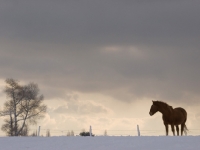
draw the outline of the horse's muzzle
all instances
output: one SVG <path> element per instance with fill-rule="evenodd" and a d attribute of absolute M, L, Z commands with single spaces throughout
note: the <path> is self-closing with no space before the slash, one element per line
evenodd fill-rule
<path fill-rule="evenodd" d="M 151 112 L 149 112 L 150 116 L 152 116 L 154 114 Z"/>

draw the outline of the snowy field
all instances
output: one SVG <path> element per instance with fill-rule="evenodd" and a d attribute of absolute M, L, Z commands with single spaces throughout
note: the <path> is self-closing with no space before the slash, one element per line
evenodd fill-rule
<path fill-rule="evenodd" d="M 122 137 L 103 136 L 101 137 L 0 137 L 0 149 L 3 150 L 198 150 L 200 147 L 200 136 L 194 136 L 176 137 L 168 136 L 170 137 L 160 136 L 154 136 L 128 137 L 120 136 Z"/>

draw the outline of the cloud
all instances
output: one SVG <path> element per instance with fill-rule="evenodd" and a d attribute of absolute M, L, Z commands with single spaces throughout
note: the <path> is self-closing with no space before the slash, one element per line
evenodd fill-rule
<path fill-rule="evenodd" d="M 146 97 L 151 97 L 157 99 L 167 99 L 175 100 L 182 99 L 187 101 L 188 98 L 195 100 L 194 97 L 198 97 L 199 93 L 199 83 L 198 76 L 200 73 L 198 68 L 199 60 L 198 58 L 199 52 L 194 49 L 187 50 L 187 49 L 168 49 L 164 46 L 161 50 L 150 48 L 152 47 L 147 48 L 123 46 L 114 46 L 118 51 L 106 52 L 109 48 L 105 47 L 97 48 L 93 51 L 83 47 L 82 51 L 63 50 L 58 48 L 56 54 L 49 45 L 49 51 L 42 50 L 42 45 L 38 44 L 38 45 L 44 53 L 38 52 L 29 52 L 34 53 L 29 55 L 27 50 L 27 54 L 14 56 L 14 53 L 3 52 L 1 56 L 1 65 L 3 70 L 1 78 L 13 77 L 22 80 L 37 82 L 44 90 L 44 95 L 57 97 L 58 96 L 65 97 L 65 92 L 75 91 L 84 92 L 98 92 L 115 97 L 116 99 L 128 101 L 132 99 Z M 18 47 L 18 53 L 23 53 Z"/>
<path fill-rule="evenodd" d="M 89 101 L 68 101 L 67 105 L 62 105 L 58 107 L 53 110 L 56 113 L 65 114 L 69 115 L 70 114 L 82 116 L 83 115 L 89 115 L 93 116 L 94 115 L 98 115 L 100 114 L 105 115 L 111 112 L 110 111 L 110 110 L 102 105 L 100 104 Z"/>

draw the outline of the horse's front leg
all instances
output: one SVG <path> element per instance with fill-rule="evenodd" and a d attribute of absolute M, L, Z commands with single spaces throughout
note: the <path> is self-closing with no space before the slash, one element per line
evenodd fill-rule
<path fill-rule="evenodd" d="M 172 123 L 171 127 L 174 137 L 175 135 L 174 125 Z"/>
<path fill-rule="evenodd" d="M 165 126 L 166 132 L 166 136 L 168 136 L 168 124 L 164 124 Z"/>

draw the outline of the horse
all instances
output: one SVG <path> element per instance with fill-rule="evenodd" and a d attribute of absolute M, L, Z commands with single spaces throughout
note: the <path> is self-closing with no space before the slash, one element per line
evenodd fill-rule
<path fill-rule="evenodd" d="M 173 133 L 174 137 L 175 135 L 174 125 L 175 127 L 176 125 L 177 136 L 179 136 L 179 125 L 181 125 L 181 137 L 183 134 L 183 130 L 186 136 L 187 132 L 186 131 L 188 130 L 185 123 L 186 123 L 187 118 L 187 114 L 186 110 L 180 107 L 174 108 L 166 103 L 161 101 L 154 101 L 152 100 L 153 103 L 150 109 L 150 113 L 149 111 L 150 116 L 152 116 L 157 112 L 163 113 L 162 114 L 162 116 L 163 122 L 165 126 L 166 132 L 166 136 L 168 136 L 168 125 L 171 125 L 171 129 Z"/>

